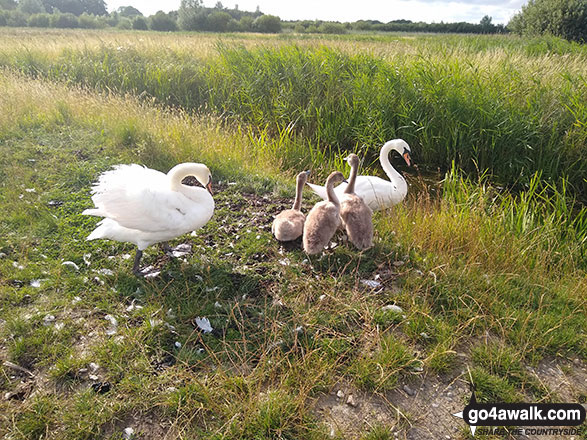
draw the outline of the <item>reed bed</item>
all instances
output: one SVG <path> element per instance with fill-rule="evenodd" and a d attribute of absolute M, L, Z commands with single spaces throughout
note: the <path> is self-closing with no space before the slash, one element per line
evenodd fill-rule
<path fill-rule="evenodd" d="M 535 172 L 553 184 L 566 178 L 573 194 L 586 194 L 587 84 L 587 64 L 583 47 L 557 42 L 559 50 L 532 53 L 530 43 L 523 49 L 515 49 L 510 40 L 502 37 L 432 39 L 428 37 L 388 39 L 360 39 L 353 47 L 351 39 L 306 39 L 290 37 L 225 37 L 190 35 L 154 37 L 150 34 L 106 33 L 95 32 L 86 36 L 87 40 L 69 44 L 73 34 L 66 33 L 52 42 L 32 48 L 38 38 L 33 32 L 12 49 L 0 50 L 0 64 L 28 74 L 99 90 L 133 94 L 188 111 L 211 112 L 247 125 L 259 135 L 265 131 L 273 138 L 287 139 L 297 152 L 309 146 L 332 158 L 348 150 L 359 151 L 371 161 L 376 159 L 378 147 L 387 139 L 401 136 L 413 146 L 420 166 L 447 171 L 454 160 L 458 167 L 471 174 L 488 172 L 498 184 L 521 188 L 528 187 Z"/>

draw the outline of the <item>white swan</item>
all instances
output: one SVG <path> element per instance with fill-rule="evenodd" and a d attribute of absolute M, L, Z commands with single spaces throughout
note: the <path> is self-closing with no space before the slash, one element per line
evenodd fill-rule
<path fill-rule="evenodd" d="M 361 197 L 370 208 L 374 210 L 384 209 L 395 205 L 399 203 L 405 198 L 408 189 L 406 181 L 400 173 L 394 169 L 389 160 L 388 154 L 393 150 L 397 151 L 404 159 L 409 167 L 411 164 L 411 151 L 409 146 L 403 139 L 394 139 L 385 143 L 381 149 L 380 154 L 380 163 L 390 180 L 386 180 L 376 176 L 357 176 L 355 186 L 355 194 Z M 307 183 L 314 192 L 323 199 L 327 200 L 326 188 L 322 186 Z M 341 198 L 348 183 L 343 183 L 334 188 L 337 197 Z"/>
<path fill-rule="evenodd" d="M 166 174 L 136 164 L 115 166 L 112 170 L 104 172 L 93 187 L 92 200 L 96 208 L 84 210 L 82 214 L 105 217 L 87 238 L 87 240 L 108 239 L 136 244 L 138 248 L 134 262 L 133 272 L 140 276 L 139 263 L 144 249 L 153 244 L 166 241 L 200 228 L 208 222 L 213 214 L 215 205 L 212 196 L 212 186 L 211 174 L 206 165 L 197 163 L 183 163 L 174 167 Z M 182 180 L 188 176 L 194 176 L 206 189 L 182 184 Z"/>

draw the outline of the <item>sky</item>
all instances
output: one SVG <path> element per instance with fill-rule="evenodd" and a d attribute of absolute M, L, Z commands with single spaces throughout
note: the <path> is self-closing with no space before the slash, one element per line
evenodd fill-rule
<path fill-rule="evenodd" d="M 283 20 L 325 20 L 345 22 L 353 22 L 359 20 L 377 20 L 384 22 L 400 19 L 429 22 L 456 22 L 463 21 L 478 23 L 484 15 L 492 16 L 494 24 L 505 23 L 515 14 L 527 0 L 475 0 L 463 1 L 441 0 L 419 0 L 415 1 L 395 0 L 223 0 L 223 7 L 232 8 L 237 4 L 240 10 L 253 11 L 259 6 L 262 13 L 276 15 Z M 121 6 L 131 5 L 138 9 L 145 15 L 151 15 L 160 10 L 167 11 L 179 9 L 180 0 L 106 0 L 109 12 Z M 213 7 L 217 0 L 204 0 L 204 6 Z"/>

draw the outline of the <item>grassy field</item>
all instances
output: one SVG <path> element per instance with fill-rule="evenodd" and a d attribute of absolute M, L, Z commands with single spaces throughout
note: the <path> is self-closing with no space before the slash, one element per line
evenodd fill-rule
<path fill-rule="evenodd" d="M 479 401 L 576 401 L 587 397 L 587 212 L 578 201 L 585 184 L 586 48 L 553 40 L 513 40 L 508 37 L 418 36 L 313 38 L 100 32 L 45 32 L 0 29 L 0 188 L 0 436 L 13 439 L 121 439 L 130 427 L 138 438 L 314 439 L 471 438 L 465 424 L 451 417 L 470 399 L 469 383 L 475 384 Z M 422 169 L 440 169 L 444 178 L 431 184 L 413 171 L 408 200 L 391 211 L 376 213 L 376 246 L 360 254 L 336 236 L 336 249 L 311 259 L 297 246 L 280 246 L 269 233 L 273 216 L 292 202 L 294 174 L 310 166 L 317 181 L 335 167 L 345 171 L 340 154 L 350 149 L 372 158 L 383 140 L 396 136 L 407 138 Z M 84 241 L 97 220 L 79 214 L 91 205 L 89 189 L 98 174 L 115 164 L 135 162 L 165 171 L 182 160 L 208 163 L 215 180 L 216 213 L 206 228 L 173 242 L 191 244 L 192 253 L 172 260 L 154 246 L 147 251 L 143 261 L 161 268 L 160 277 L 143 280 L 131 275 L 133 247 L 126 243 Z M 208 316 L 214 332 L 200 333 L 194 318 Z M 306 192 L 305 211 L 317 200 Z"/>
<path fill-rule="evenodd" d="M 16 35 L 6 30 L 5 46 L 0 49 L 0 65 L 15 68 L 27 74 L 100 90 L 134 94 L 165 105 L 178 106 L 189 111 L 214 112 L 287 144 L 309 145 L 321 151 L 358 151 L 371 160 L 377 160 L 377 145 L 398 136 L 417 146 L 419 165 L 445 172 L 453 162 L 469 173 L 488 170 L 495 182 L 520 189 L 528 186 L 535 172 L 540 172 L 542 179 L 555 184 L 566 178 L 575 195 L 587 195 L 587 152 L 585 148 L 587 136 L 587 52 L 583 46 L 552 40 L 524 40 L 501 36 L 446 37 L 442 38 L 386 36 L 354 39 L 348 37 L 314 38 L 197 35 L 155 37 L 149 33 L 91 33 L 79 39 L 76 34 L 59 32 L 46 44 L 35 30 Z M 285 169 L 300 159 L 296 149 Z"/>

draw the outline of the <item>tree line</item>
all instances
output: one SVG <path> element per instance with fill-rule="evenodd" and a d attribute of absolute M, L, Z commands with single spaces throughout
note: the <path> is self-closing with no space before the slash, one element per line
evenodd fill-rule
<path fill-rule="evenodd" d="M 255 12 L 240 11 L 236 5 L 233 9 L 225 8 L 220 1 L 212 8 L 204 7 L 200 0 L 182 0 L 179 10 L 167 13 L 160 11 L 146 18 L 138 9 L 131 6 L 124 6 L 108 14 L 104 0 L 0 0 L 0 26 L 74 28 L 99 28 L 114 27 L 122 29 L 165 31 L 175 31 L 254 32 L 278 33 L 282 31 L 280 18 L 262 13 L 258 8 Z"/>
<path fill-rule="evenodd" d="M 416 32 L 494 34 L 512 32 L 529 35 L 549 34 L 578 42 L 587 42 L 587 0 L 529 0 L 506 26 L 492 23 L 492 17 L 484 16 L 479 23 L 460 22 L 456 23 L 431 23 L 396 20 L 385 23 L 377 20 L 361 20 L 350 23 L 327 21 L 282 21 L 279 17 L 262 13 L 258 8 L 253 12 L 239 10 L 237 5 L 231 10 L 218 1 L 214 7 L 205 7 L 201 0 L 182 0 L 179 10 L 167 13 L 160 11 L 146 18 L 138 9 L 131 6 L 124 6 L 108 14 L 104 0 L 0 0 L 0 26 L 16 26 L 74 28 L 98 28 L 115 27 L 123 29 L 170 31 L 249 32 L 277 33 L 284 32 L 309 33 L 342 34 L 352 32 Z"/>

